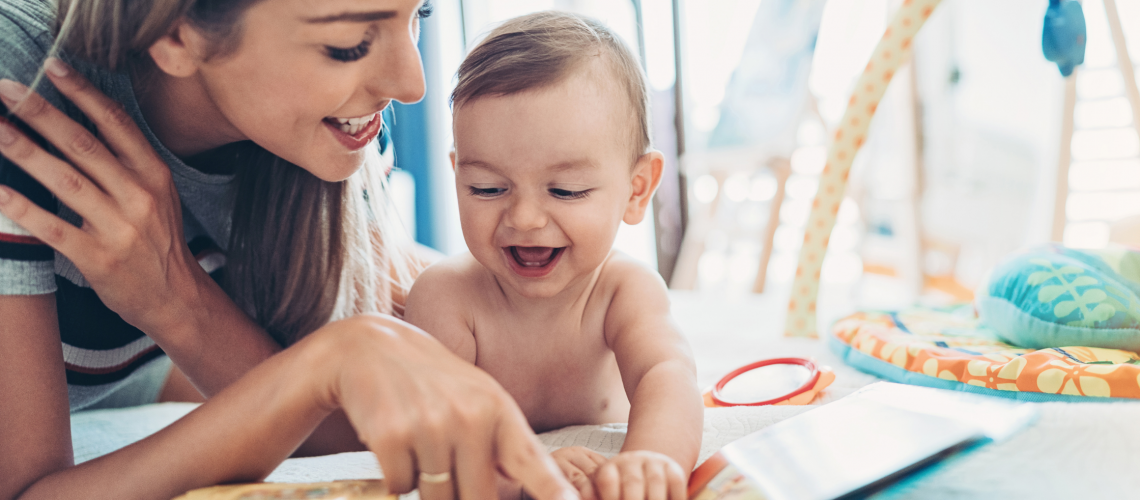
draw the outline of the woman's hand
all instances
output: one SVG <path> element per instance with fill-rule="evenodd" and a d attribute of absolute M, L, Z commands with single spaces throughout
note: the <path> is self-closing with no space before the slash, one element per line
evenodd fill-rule
<path fill-rule="evenodd" d="M 17 82 L 0 80 L 0 99 L 20 119 L 58 149 L 66 159 L 55 158 L 0 117 L 0 153 L 26 171 L 84 219 L 81 227 L 77 228 L 7 187 L 0 186 L 0 212 L 72 261 L 107 307 L 155 340 L 205 395 L 215 394 L 280 348 L 229 299 L 201 268 L 185 244 L 180 203 L 169 169 L 122 106 L 104 95 L 83 77 L 56 59 L 47 60 L 48 75 L 55 87 L 89 117 L 98 129 L 99 138 Z"/>
<path fill-rule="evenodd" d="M 147 438 L 103 456 L 72 467 L 50 464 L 20 476 L 17 488 L 27 500 L 68 498 L 149 499 L 174 497 L 190 490 L 218 484 L 261 481 L 283 462 L 335 408 L 345 409 L 361 440 L 377 455 L 391 489 L 400 493 L 419 486 L 423 500 L 481 500 L 495 497 L 498 472 L 518 482 L 537 500 L 572 500 L 579 497 L 531 431 L 517 404 L 488 374 L 454 356 L 441 344 L 414 327 L 388 316 L 364 316 L 332 323 L 262 363 L 184 417 Z M 66 418 L 66 388 L 58 370 L 54 415 Z M 51 458 L 70 455 L 70 443 L 38 455 Z M 50 350 L 47 342 L 39 342 L 45 355 Z M 59 469 L 46 476 L 35 478 L 46 470 Z M 31 440 L 15 440 L 16 447 Z"/>
<path fill-rule="evenodd" d="M 52 156 L 6 122 L 0 122 L 0 153 L 21 167 L 84 219 L 79 229 L 39 207 L 11 189 L 0 187 L 0 212 L 72 261 L 107 306 L 147 334 L 161 332 L 182 313 L 176 306 L 186 303 L 181 294 L 192 294 L 206 277 L 186 246 L 182 229 L 181 207 L 168 167 L 158 156 L 122 105 L 105 96 L 83 77 L 57 59 L 47 61 L 47 75 L 59 91 L 83 111 L 98 128 L 99 138 L 17 82 L 8 80 L 0 81 L 0 97 L 13 114 L 40 134 L 66 157 L 66 161 Z"/>
<path fill-rule="evenodd" d="M 369 315 L 331 323 L 295 346 L 305 350 L 308 342 L 325 346 L 317 351 L 324 361 L 317 361 L 317 371 L 332 375 L 327 384 L 328 392 L 319 396 L 331 408 L 343 407 L 363 443 L 376 454 L 392 492 L 404 493 L 419 486 L 421 498 L 432 500 L 495 498 L 497 492 L 497 471 L 520 483 L 530 496 L 544 500 L 577 499 L 574 489 L 562 476 L 558 466 L 535 437 L 520 409 L 506 391 L 483 371 L 455 356 L 436 340 L 415 327 L 391 317 Z"/>

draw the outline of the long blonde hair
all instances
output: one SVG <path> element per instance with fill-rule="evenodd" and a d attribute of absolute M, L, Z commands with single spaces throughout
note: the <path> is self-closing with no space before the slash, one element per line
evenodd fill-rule
<path fill-rule="evenodd" d="M 253 143 L 241 156 L 234 182 L 234 208 L 224 284 L 227 292 L 249 315 L 283 345 L 291 344 L 329 321 L 365 312 L 399 313 L 391 297 L 408 289 L 413 275 L 412 263 L 401 249 L 408 240 L 398 237 L 403 233 L 391 212 L 384 169 L 378 150 L 369 146 L 364 168 L 343 182 L 326 182 Z M 243 13 L 259 0 L 56 0 L 55 41 L 50 53 L 64 52 L 115 72 L 125 70 L 143 76 L 156 70 L 147 52 L 149 47 L 169 32 L 178 20 L 186 19 L 211 39 L 211 57 L 224 56 L 240 44 Z"/>

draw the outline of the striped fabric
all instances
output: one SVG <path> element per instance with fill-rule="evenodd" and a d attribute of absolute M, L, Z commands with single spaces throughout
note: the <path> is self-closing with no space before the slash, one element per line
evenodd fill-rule
<path fill-rule="evenodd" d="M 115 399 L 115 392 L 146 377 L 159 377 L 153 383 L 161 386 L 165 373 L 151 364 L 165 353 L 147 336 L 104 305 L 72 262 L 0 215 L 0 295 L 30 295 L 55 293 L 72 412 Z M 77 61 L 68 61 L 106 95 L 122 104 L 170 170 L 181 201 L 185 240 L 201 266 L 216 280 L 221 279 L 225 264 L 225 243 L 229 242 L 232 176 L 207 174 L 186 165 L 162 144 L 146 124 L 127 74 L 111 73 Z M 0 76 L 28 84 L 34 79 L 51 43 L 51 2 L 44 0 L 0 0 Z M 15 165 L 0 155 L 0 183 L 12 187 L 42 207 L 78 227 L 83 220 Z M 94 131 L 82 113 L 46 82 L 36 90 L 54 106 Z M 390 162 L 393 156 L 388 129 L 383 128 L 377 145 Z M 28 128 L 16 123 L 23 131 L 49 150 L 53 150 Z"/>

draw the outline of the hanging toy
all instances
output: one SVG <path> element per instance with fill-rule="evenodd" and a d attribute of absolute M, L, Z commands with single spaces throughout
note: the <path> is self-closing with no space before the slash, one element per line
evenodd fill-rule
<path fill-rule="evenodd" d="M 1056 63 L 1062 75 L 1066 77 L 1071 75 L 1075 67 L 1083 63 L 1086 43 L 1086 26 L 1082 8 L 1079 2 L 1075 0 L 1050 0 L 1045 16 L 1042 37 L 1042 49 L 1046 59 Z"/>

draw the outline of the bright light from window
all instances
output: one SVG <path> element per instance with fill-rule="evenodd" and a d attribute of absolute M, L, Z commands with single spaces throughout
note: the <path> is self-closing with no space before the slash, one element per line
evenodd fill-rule
<path fill-rule="evenodd" d="M 801 147 L 793 151 L 790 161 L 793 172 L 806 175 L 816 175 L 821 173 L 826 165 L 827 151 L 825 147 L 821 146 L 816 146 L 812 147 Z"/>
<path fill-rule="evenodd" d="M 1074 124 L 1079 129 L 1120 127 L 1129 126 L 1132 122 L 1132 115 L 1129 102 L 1126 97 L 1120 96 L 1115 98 L 1077 103 L 1074 112 Z"/>
<path fill-rule="evenodd" d="M 705 174 L 698 178 L 694 185 L 694 195 L 699 202 L 703 204 L 711 203 L 716 197 L 719 189 L 716 179 L 713 176 Z"/>
<path fill-rule="evenodd" d="M 1134 128 L 1129 127 L 1112 129 L 1075 131 L 1072 141 L 1072 157 L 1078 161 L 1085 160 L 1114 159 L 1133 157 L 1140 154 L 1140 141 Z"/>
<path fill-rule="evenodd" d="M 1140 159 L 1123 160 L 1097 161 L 1075 163 L 1070 166 L 1069 179 L 1070 189 L 1074 191 L 1086 191 L 1132 189 L 1140 188 Z"/>
<path fill-rule="evenodd" d="M 751 201 L 764 202 L 773 199 L 778 189 L 778 185 L 776 179 L 769 175 L 761 175 L 754 178 L 751 183 L 749 198 Z"/>
<path fill-rule="evenodd" d="M 805 225 L 810 213 L 812 199 L 793 199 L 785 202 L 780 212 L 780 218 L 783 223 L 788 224 L 797 228 L 801 228 Z"/>
<path fill-rule="evenodd" d="M 725 182 L 724 189 L 725 195 L 728 199 L 734 202 L 739 202 L 743 201 L 748 197 L 750 188 L 749 181 L 747 174 L 741 173 L 730 176 Z"/>
<path fill-rule="evenodd" d="M 786 189 L 789 197 L 794 200 L 809 200 L 813 199 L 818 189 L 818 178 L 799 175 L 792 175 L 787 181 Z"/>
<path fill-rule="evenodd" d="M 1066 210 L 1068 219 L 1072 221 L 1083 221 L 1098 220 L 1103 221 L 1116 220 L 1126 216 L 1140 214 L 1140 192 L 1125 192 L 1071 193 L 1068 199 Z"/>
<path fill-rule="evenodd" d="M 1123 81 L 1119 71 L 1114 68 L 1108 69 L 1082 69 L 1077 74 L 1077 90 L 1079 99 L 1097 99 L 1123 95 Z"/>
<path fill-rule="evenodd" d="M 841 252 L 843 253 L 830 254 L 824 261 L 821 270 L 821 281 L 827 283 L 852 283 L 858 280 L 861 276 L 863 272 L 863 266 L 862 259 L 856 254 L 852 252 Z"/>
<path fill-rule="evenodd" d="M 1102 222 L 1092 222 L 1090 223 L 1074 223 L 1068 224 L 1064 232 L 1063 242 L 1067 246 L 1077 248 L 1103 248 L 1109 243 L 1110 229 L 1109 224 Z"/>

